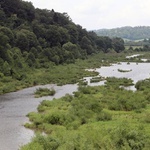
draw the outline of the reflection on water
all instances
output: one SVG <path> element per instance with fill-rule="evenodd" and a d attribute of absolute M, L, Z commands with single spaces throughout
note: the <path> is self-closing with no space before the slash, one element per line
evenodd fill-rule
<path fill-rule="evenodd" d="M 36 109 L 39 103 L 44 99 L 52 100 L 54 98 L 59 98 L 63 96 L 68 93 L 69 94 L 73 93 L 72 92 L 77 90 L 77 85 L 66 85 L 62 86 L 50 85 L 47 85 L 43 86 L 38 86 L 29 88 L 16 92 L 14 92 L 0 96 L 0 150 L 17 150 L 20 146 L 29 142 L 34 134 L 32 130 L 26 129 L 23 125 L 24 123 L 28 121 L 28 119 L 26 116 L 29 112 L 36 111 Z M 34 94 L 35 90 L 40 87 L 44 87 L 51 88 L 53 87 L 56 91 L 56 92 L 55 96 L 44 97 L 40 98 L 34 98 Z"/>

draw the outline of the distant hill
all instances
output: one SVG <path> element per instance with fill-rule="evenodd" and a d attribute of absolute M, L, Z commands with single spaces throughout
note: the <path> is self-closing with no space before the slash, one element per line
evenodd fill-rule
<path fill-rule="evenodd" d="M 96 34 L 100 36 L 118 37 L 129 40 L 138 40 L 150 38 L 150 26 L 137 26 L 135 27 L 128 26 L 119 28 L 107 29 L 103 29 L 95 30 Z"/>

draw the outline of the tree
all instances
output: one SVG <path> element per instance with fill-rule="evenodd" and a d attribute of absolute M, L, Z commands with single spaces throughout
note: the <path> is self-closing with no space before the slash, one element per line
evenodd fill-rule
<path fill-rule="evenodd" d="M 35 9 L 31 2 L 29 2 L 21 1 L 20 5 L 22 6 L 20 8 L 22 9 L 18 9 L 22 11 L 22 15 L 21 13 L 18 13 L 18 17 L 19 15 L 20 17 L 29 21 L 32 21 L 35 17 Z"/>
<path fill-rule="evenodd" d="M 31 51 L 28 56 L 26 61 L 30 67 L 36 66 L 36 60 L 34 55 Z"/>
<path fill-rule="evenodd" d="M 9 37 L 3 33 L 1 31 L 0 36 L 0 58 L 1 58 L 5 61 L 9 61 L 9 59 L 7 51 L 8 47 L 10 47 L 9 43 L 8 45 L 9 41 Z"/>
<path fill-rule="evenodd" d="M 14 1 L 10 0 L 1 0 L 0 2 L 0 6 L 4 9 L 3 10 L 8 17 L 9 15 L 9 17 L 13 14 L 17 13 L 18 9 L 19 10 L 21 2 L 20 4 L 20 0 L 12 0 Z"/>
<path fill-rule="evenodd" d="M 124 43 L 123 39 L 117 37 L 112 39 L 112 43 L 114 50 L 118 53 L 124 50 L 125 49 L 124 44 Z"/>
<path fill-rule="evenodd" d="M 61 46 L 66 43 L 70 40 L 70 37 L 68 33 L 68 30 L 62 27 L 60 27 L 59 26 L 58 31 L 60 35 L 59 41 L 60 39 L 59 43 L 61 44 Z"/>
<path fill-rule="evenodd" d="M 105 46 L 106 47 L 105 43 L 103 39 L 103 37 L 99 37 L 96 39 L 96 43 L 98 47 L 98 49 L 103 50 L 103 52 L 106 52 Z"/>
<path fill-rule="evenodd" d="M 105 44 L 105 48 L 106 52 L 110 47 L 111 50 L 112 46 L 112 39 L 108 38 L 110 37 L 104 36 L 103 39 Z"/>
<path fill-rule="evenodd" d="M 58 30 L 58 27 L 54 25 L 50 25 L 49 27 L 50 28 L 46 30 L 45 38 L 50 47 L 57 46 L 61 43 L 58 43 L 62 40 L 60 40 L 61 36 Z"/>
<path fill-rule="evenodd" d="M 16 47 L 20 48 L 22 52 L 24 51 L 28 51 L 29 49 L 29 41 L 26 34 L 23 32 L 20 31 L 16 33 Z"/>
<path fill-rule="evenodd" d="M 70 42 L 74 43 L 72 44 L 77 44 L 78 42 L 78 38 L 79 34 L 77 30 L 77 28 L 74 24 L 70 24 L 66 26 L 67 29 L 70 36 Z"/>
<path fill-rule="evenodd" d="M 32 23 L 33 32 L 37 37 L 38 38 L 44 38 L 45 33 L 46 35 L 45 29 L 43 24 L 42 26 L 38 20 L 34 20 Z"/>
<path fill-rule="evenodd" d="M 63 13 L 63 14 L 56 12 L 54 12 L 53 19 L 55 23 L 60 25 L 63 26 L 68 24 L 72 21 L 71 20 L 67 13 Z"/>
<path fill-rule="evenodd" d="M 32 32 L 28 30 L 24 29 L 20 30 L 20 32 L 24 33 L 26 36 L 28 40 L 29 44 L 29 51 L 32 47 L 36 47 L 38 45 L 38 41 L 36 35 Z"/>
<path fill-rule="evenodd" d="M 5 13 L 1 7 L 0 8 L 0 21 L 1 19 L 0 25 L 4 25 L 5 20 L 6 22 L 6 17 Z"/>
<path fill-rule="evenodd" d="M 68 51 L 68 53 L 71 53 L 71 57 L 72 56 L 76 59 L 80 57 L 79 47 L 77 45 L 70 42 L 66 43 L 65 43 L 62 47 L 64 51 Z"/>
<path fill-rule="evenodd" d="M 11 70 L 10 66 L 6 60 L 3 65 L 3 71 L 4 75 L 9 76 L 10 74 L 10 70 Z"/>
<path fill-rule="evenodd" d="M 9 28 L 5 27 L 1 27 L 0 30 L 0 32 L 7 36 L 8 38 L 7 44 L 8 43 L 11 45 L 13 45 L 14 41 L 14 34 L 13 33 Z"/>
<path fill-rule="evenodd" d="M 82 49 L 86 50 L 86 51 L 88 55 L 93 53 L 94 51 L 92 47 L 91 42 L 85 35 L 82 39 L 80 44 Z"/>

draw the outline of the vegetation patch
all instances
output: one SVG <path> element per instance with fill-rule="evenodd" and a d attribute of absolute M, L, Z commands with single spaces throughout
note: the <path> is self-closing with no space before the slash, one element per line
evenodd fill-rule
<path fill-rule="evenodd" d="M 56 92 L 52 87 L 51 89 L 45 88 L 39 88 L 37 89 L 36 89 L 35 93 L 34 93 L 36 98 L 46 96 L 53 96 Z"/>
<path fill-rule="evenodd" d="M 78 84 L 80 86 L 84 86 L 88 85 L 88 82 L 84 79 L 83 79 L 79 81 Z"/>
<path fill-rule="evenodd" d="M 101 81 L 105 80 L 105 78 L 101 76 L 96 76 L 98 77 L 92 77 L 94 78 L 90 79 L 90 83 L 100 82 Z"/>
<path fill-rule="evenodd" d="M 132 70 L 133 69 L 129 70 L 126 70 L 118 69 L 119 72 L 125 72 L 123 73 L 127 72 L 131 72 Z"/>
<path fill-rule="evenodd" d="M 138 81 L 135 85 L 135 88 L 140 91 L 144 91 L 150 89 L 150 78 L 148 79 Z"/>
<path fill-rule="evenodd" d="M 109 85 L 118 87 L 121 86 L 125 86 L 125 87 L 134 85 L 133 82 L 133 80 L 132 79 L 124 78 L 108 77 L 106 78 L 107 82 L 106 81 L 107 86 L 111 86 Z"/>

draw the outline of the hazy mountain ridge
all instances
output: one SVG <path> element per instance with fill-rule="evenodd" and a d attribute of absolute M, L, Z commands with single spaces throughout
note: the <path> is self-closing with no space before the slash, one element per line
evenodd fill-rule
<path fill-rule="evenodd" d="M 134 27 L 128 26 L 123 27 L 110 29 L 101 29 L 95 30 L 96 34 L 100 36 L 118 37 L 125 38 L 123 39 L 136 40 L 145 39 L 150 38 L 150 26 L 138 26 Z"/>

